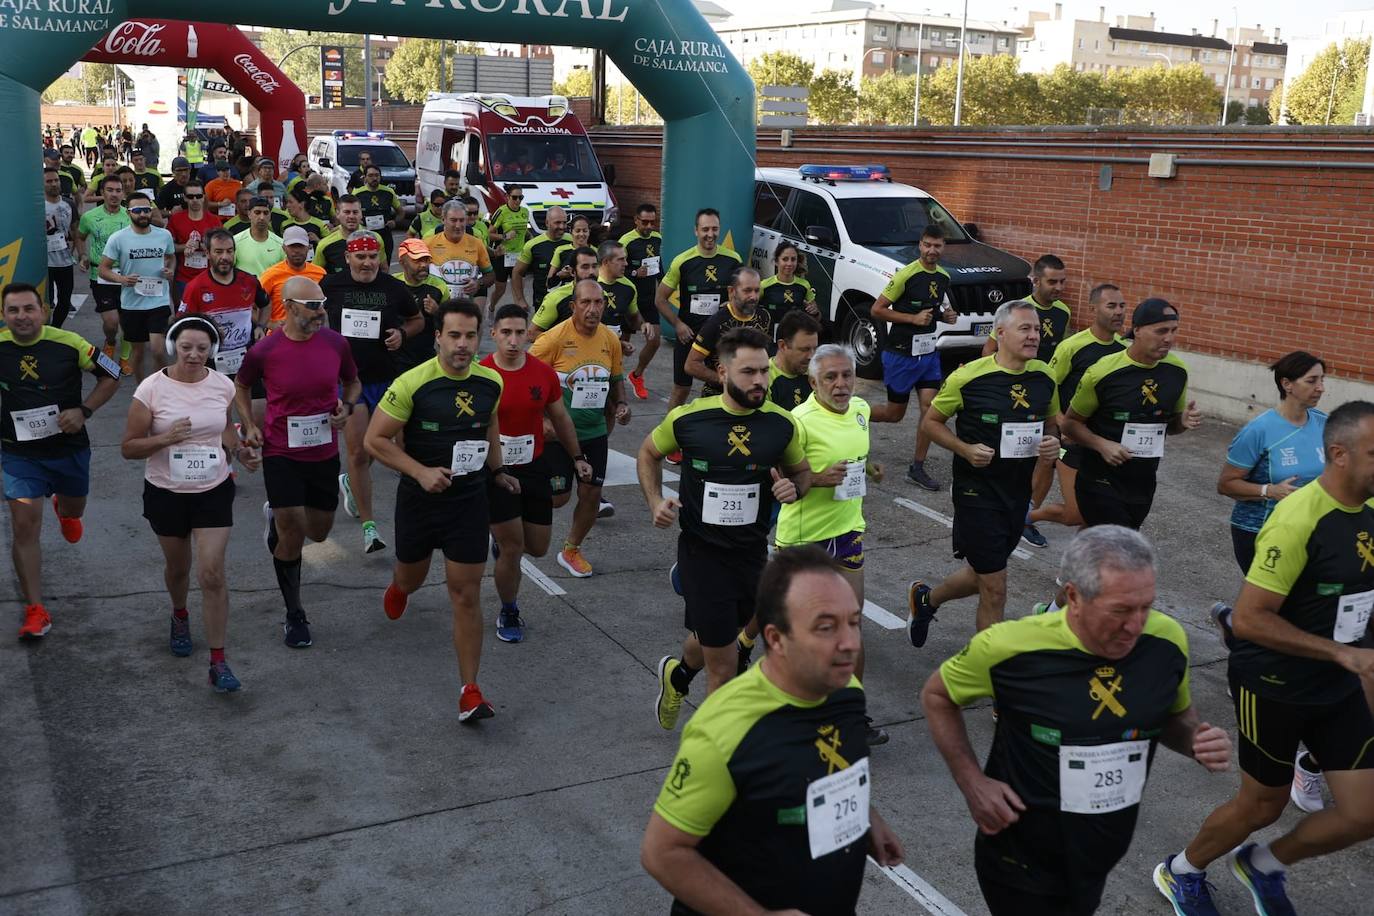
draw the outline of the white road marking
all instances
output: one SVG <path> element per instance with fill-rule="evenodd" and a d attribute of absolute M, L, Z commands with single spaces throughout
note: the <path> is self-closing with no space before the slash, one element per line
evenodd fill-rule
<path fill-rule="evenodd" d="M 904 628 L 906 624 L 905 619 L 900 618 L 870 601 L 865 599 L 862 611 L 863 615 L 886 629 L 893 630 Z"/>
<path fill-rule="evenodd" d="M 565 595 L 566 591 L 553 580 L 548 577 L 527 557 L 522 557 L 520 565 L 524 575 L 536 584 L 550 596 L 558 596 Z"/>
<path fill-rule="evenodd" d="M 71 294 L 71 305 L 69 317 L 77 314 L 88 297 L 87 294 Z"/>
<path fill-rule="evenodd" d="M 947 527 L 952 529 L 953 520 L 939 512 L 909 499 L 899 497 L 894 499 L 895 503 L 933 520 Z M 1018 546 L 1012 550 L 1012 555 L 1023 560 L 1032 560 L 1032 554 Z"/>
<path fill-rule="evenodd" d="M 917 874 L 905 865 L 900 865 L 890 868 L 882 868 L 870 856 L 869 861 L 917 902 L 930 916 L 967 916 L 962 910 Z"/>
<path fill-rule="evenodd" d="M 614 450 L 609 450 L 604 485 L 606 487 L 628 485 L 638 486 L 637 465 L 637 457 Z M 671 483 L 680 479 L 678 475 L 665 467 L 663 473 L 663 479 L 665 483 Z"/>

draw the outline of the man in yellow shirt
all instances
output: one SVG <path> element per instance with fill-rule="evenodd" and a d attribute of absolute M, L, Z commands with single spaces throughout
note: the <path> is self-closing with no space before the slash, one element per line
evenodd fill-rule
<path fill-rule="evenodd" d="M 442 207 L 443 231 L 424 240 L 432 256 L 433 271 L 448 284 L 450 298 L 468 297 L 485 305 L 485 290 L 495 280 L 487 248 L 480 240 L 467 233 L 467 215 L 465 206 L 461 200 L 450 200 Z"/>

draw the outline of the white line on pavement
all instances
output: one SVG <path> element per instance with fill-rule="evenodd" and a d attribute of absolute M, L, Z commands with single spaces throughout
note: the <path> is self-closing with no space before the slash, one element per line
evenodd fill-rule
<path fill-rule="evenodd" d="M 878 866 L 879 870 L 916 901 L 926 912 L 935 916 L 967 916 L 963 911 L 912 870 L 903 864 L 890 868 Z M 869 861 L 876 866 L 876 862 L 870 856 Z"/>
<path fill-rule="evenodd" d="M 906 621 L 866 599 L 863 606 L 863 614 L 878 625 L 890 630 L 905 628 Z"/>
<path fill-rule="evenodd" d="M 548 577 L 527 557 L 521 557 L 521 568 L 525 575 L 535 583 L 550 596 L 564 596 L 567 592 L 554 581 Z"/>
<path fill-rule="evenodd" d="M 927 517 L 943 525 L 948 528 L 952 528 L 952 519 L 937 511 L 911 500 L 899 497 L 894 499 L 895 503 Z M 1029 552 L 1018 546 L 1012 551 L 1012 555 L 1023 560 L 1031 560 L 1032 556 Z"/>
<path fill-rule="evenodd" d="M 613 449 L 608 452 L 607 468 L 603 485 L 607 487 L 626 485 L 638 485 L 637 466 L 637 457 Z M 668 468 L 664 468 L 663 479 L 664 483 L 670 483 L 678 480 L 680 476 Z"/>
<path fill-rule="evenodd" d="M 71 306 L 69 316 L 73 316 L 77 314 L 88 298 L 87 294 L 71 294 Z"/>

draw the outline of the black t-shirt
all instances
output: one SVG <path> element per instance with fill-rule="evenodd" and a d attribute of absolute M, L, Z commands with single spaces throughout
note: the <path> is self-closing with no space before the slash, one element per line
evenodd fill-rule
<path fill-rule="evenodd" d="M 598 280 L 605 296 L 605 306 L 600 323 L 619 331 L 633 312 L 638 312 L 637 293 L 635 285 L 629 279 L 622 277 L 609 283 Z"/>
<path fill-rule="evenodd" d="M 184 198 L 185 186 L 173 180 L 163 185 L 157 196 L 157 205 L 165 213 L 170 213 L 174 208 L 185 207 Z"/>
<path fill-rule="evenodd" d="M 927 270 L 923 262 L 918 259 L 900 270 L 884 289 L 882 295 L 890 301 L 892 310 L 902 314 L 915 315 L 928 310 L 935 312 L 930 323 L 923 326 L 900 323 L 893 323 L 887 333 L 884 347 L 887 352 L 906 355 L 916 355 L 914 341 L 918 337 L 932 337 L 936 334 L 938 313 L 946 301 L 951 280 L 944 268 L 938 265 L 932 270 Z"/>
<path fill-rule="evenodd" d="M 57 432 L 57 412 L 78 407 L 82 404 L 82 372 L 89 372 L 98 378 L 119 378 L 119 366 L 77 334 L 45 325 L 38 338 L 27 345 L 16 342 L 10 329 L 0 329 L 0 448 L 6 453 L 31 458 L 65 457 L 90 447 L 86 426 L 74 433 Z M 20 439 L 16 432 L 16 421 L 24 423 L 26 438 Z"/>
<path fill-rule="evenodd" d="M 714 372 L 719 364 L 715 354 L 721 336 L 731 329 L 744 327 L 756 329 L 771 339 L 769 332 L 771 325 L 771 317 L 767 309 L 759 306 L 751 316 L 744 317 L 735 313 L 732 306 L 727 303 L 724 307 L 708 318 L 697 334 L 692 345 L 693 349 L 703 354 L 707 370 Z M 703 395 L 707 396 L 720 394 L 722 390 L 718 385 L 704 382 Z"/>
<path fill-rule="evenodd" d="M 533 285 L 533 302 L 537 303 L 541 302 L 549 289 L 548 273 L 552 264 L 554 255 L 558 248 L 570 243 L 571 239 L 566 234 L 557 240 L 549 238 L 546 234 L 541 234 L 529 240 L 520 259 L 527 262 L 527 273 L 531 276 Z"/>
<path fill-rule="evenodd" d="M 436 327 L 433 314 L 426 307 L 435 308 L 448 298 L 446 283 L 432 276 L 425 282 L 417 286 L 406 285 L 403 276 L 397 276 L 411 296 L 425 321 L 425 328 L 418 334 L 407 338 L 395 355 L 399 368 L 405 371 L 434 357 L 436 348 L 435 335 Z"/>
<path fill-rule="evenodd" d="M 382 272 L 370 283 L 360 283 L 353 278 L 351 270 L 346 269 L 328 275 L 319 282 L 327 300 L 326 311 L 330 327 L 348 338 L 360 379 L 364 384 L 387 383 L 398 375 L 398 358 L 385 347 L 384 339 L 391 328 L 401 328 L 405 320 L 413 317 L 419 312 L 415 301 L 402 282 Z M 354 333 L 368 333 L 369 320 L 373 312 L 378 313 L 376 336 L 349 336 Z M 361 314 L 352 316 L 349 328 L 345 329 L 342 317 L 344 308 Z"/>

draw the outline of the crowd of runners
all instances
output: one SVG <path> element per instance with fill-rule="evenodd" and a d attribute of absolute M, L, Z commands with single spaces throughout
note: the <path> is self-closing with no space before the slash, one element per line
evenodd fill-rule
<path fill-rule="evenodd" d="M 886 402 L 871 405 L 857 395 L 854 353 L 828 339 L 797 247 L 781 243 L 768 279 L 720 244 L 720 214 L 705 207 L 694 216 L 695 246 L 669 258 L 651 204 L 640 205 L 629 233 L 592 245 L 588 220 L 552 207 L 537 233 L 516 184 L 487 219 L 451 177 L 396 245 L 400 209 L 365 163 L 355 192 L 320 207 L 308 174 L 258 174 L 212 208 L 205 181 L 176 159 L 171 182 L 142 187 L 115 168 L 89 183 L 66 163 L 44 160 L 49 284 L 4 286 L 0 358 L 0 460 L 24 611 L 20 638 L 42 639 L 62 622 L 44 603 L 40 530 L 49 503 L 66 541 L 79 542 L 90 483 L 90 420 L 131 374 L 135 387 L 119 447 L 144 472 L 143 513 L 165 557 L 170 653 L 195 656 L 189 583 L 195 569 L 210 686 L 225 693 L 242 688 L 226 657 L 230 589 L 225 563 L 240 473 L 263 475 L 263 538 L 281 595 L 283 643 L 296 650 L 314 644 L 302 579 L 303 544 L 329 538 L 341 503 L 361 553 L 395 550 L 391 581 L 377 585 L 384 614 L 399 621 L 439 550 L 452 611 L 461 723 L 496 715 L 478 685 L 484 622 L 480 580 L 493 563 L 498 639 L 521 642 L 521 557 L 554 555 L 573 578 L 596 574 L 583 545 L 599 519 L 625 512 L 680 533 L 667 583 L 684 607 L 683 635 L 666 634 L 654 702 L 658 725 L 672 732 L 699 673 L 704 682 L 644 834 L 642 864 L 674 897 L 674 913 L 853 912 L 867 855 L 888 866 L 903 860 L 902 842 L 874 810 L 868 754 L 889 737 L 865 712 L 863 642 L 865 492 L 886 473 L 870 447 L 871 423 L 902 421 L 914 390 L 919 414 L 907 479 L 936 491 L 930 445 L 949 455 L 954 575 L 910 584 L 906 636 L 919 650 L 949 603 L 976 600 L 972 638 L 930 676 L 920 694 L 932 738 L 977 825 L 974 858 L 981 893 L 993 914 L 1091 914 L 1131 839 L 1158 744 L 1218 773 L 1230 768 L 1233 739 L 1193 711 L 1184 628 L 1156 609 L 1156 553 L 1143 535 L 1169 440 L 1203 424 L 1175 345 L 1186 315 L 1164 298 L 1129 299 L 1114 283 L 1094 285 L 1073 333 L 1062 259 L 1048 254 L 1034 262 L 1032 295 L 997 308 L 985 352 L 944 377 L 935 323 L 954 319 L 939 229 L 924 231 L 919 259 L 893 276 L 872 311 L 891 326 L 882 356 Z M 1374 404 L 1358 400 L 1321 412 L 1325 362 L 1298 350 L 1273 363 L 1277 403 L 1238 432 L 1221 464 L 1217 490 L 1236 501 L 1231 523 L 1239 583 L 1211 615 L 1228 649 L 1240 779 L 1234 799 L 1209 814 L 1186 849 L 1162 850 L 1151 880 L 1179 916 L 1215 914 L 1206 870 L 1221 859 L 1267 916 L 1294 912 L 1284 889 L 1288 867 L 1374 836 L 1374 642 Z M 1008 557 L 1022 544 L 1044 548 L 1043 522 L 1081 528 L 1062 555 L 1055 594 L 1007 620 Z M 666 335 L 673 369 L 668 413 L 641 442 L 625 441 L 633 401 L 649 399 L 645 373 Z M 610 504 L 603 495 L 612 434 L 634 453 L 646 510 Z M 103 346 L 64 329 L 75 266 L 88 270 Z M 990 698 L 996 733 L 981 765 L 964 724 L 965 706 Z M 389 524 L 374 513 L 374 463 L 395 471 L 395 513 Z M 1293 801 L 1307 816 L 1269 844 L 1250 841 Z M 573 502 L 567 538 L 552 545 L 553 512 Z M 676 492 L 663 489 L 665 463 L 681 476 Z"/>

